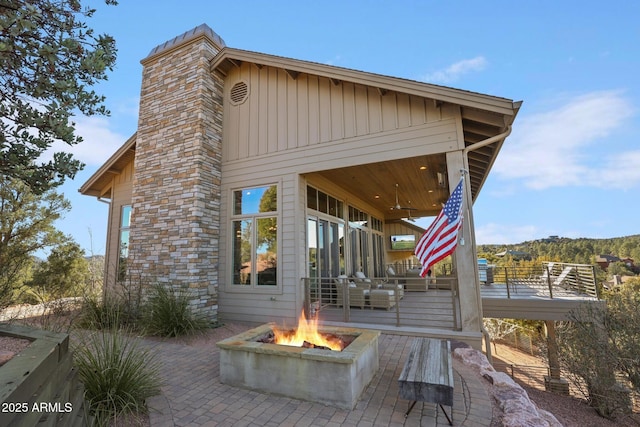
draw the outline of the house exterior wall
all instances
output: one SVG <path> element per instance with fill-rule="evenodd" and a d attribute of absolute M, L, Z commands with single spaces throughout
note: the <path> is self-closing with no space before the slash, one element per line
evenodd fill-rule
<path fill-rule="evenodd" d="M 132 229 L 130 245 L 130 275 L 144 284 L 160 283 L 188 290 L 192 296 L 192 308 L 200 311 L 215 319 L 217 311 L 217 290 L 218 280 L 221 138 L 222 117 L 221 82 L 209 71 L 208 62 L 221 49 L 217 42 L 204 34 L 193 39 L 171 46 L 143 60 L 143 74 L 132 193 Z"/>
<path fill-rule="evenodd" d="M 229 103 L 229 96 L 225 98 L 223 162 L 229 162 L 278 153 L 306 149 L 317 144 L 341 142 L 371 135 L 388 135 L 384 141 L 387 159 L 389 155 L 389 142 L 408 139 L 411 134 L 401 136 L 389 132 L 412 129 L 429 124 L 446 122 L 457 118 L 460 112 L 453 106 L 436 107 L 433 100 L 392 91 L 381 92 L 374 88 L 348 82 L 334 82 L 324 77 L 300 74 L 295 80 L 284 70 L 266 66 L 259 68 L 248 62 L 230 71 L 225 81 L 227 94 L 236 83 L 243 82 L 248 85 L 249 94 L 245 101 L 236 105 Z M 432 128 L 428 135 L 432 137 L 451 130 L 444 128 Z M 362 143 L 366 146 L 374 143 L 365 138 Z M 449 135 L 448 141 L 457 141 L 457 137 Z"/>
<path fill-rule="evenodd" d="M 190 39 L 177 38 L 152 52 L 144 64 L 135 161 L 113 180 L 108 242 L 108 277 L 116 275 L 119 246 L 119 224 L 122 205 L 133 204 L 129 263 L 131 276 L 145 283 L 161 283 L 191 291 L 192 306 L 215 319 L 263 322 L 267 320 L 296 320 L 305 300 L 301 278 L 308 276 L 306 188 L 309 183 L 349 204 L 384 220 L 384 214 L 316 172 L 391 160 L 446 153 L 450 182 L 456 182 L 458 170 L 467 167 L 463 153 L 465 145 L 460 106 L 436 102 L 429 98 L 306 73 L 294 73 L 281 68 L 242 61 L 228 68 L 211 70 L 211 62 L 224 43 L 204 32 Z M 232 195 L 235 190 L 276 184 L 278 188 L 278 251 L 277 286 L 233 286 L 231 242 Z M 463 330 L 478 331 L 481 326 L 481 309 L 473 270 L 462 274 L 460 294 Z M 457 254 L 457 266 L 476 265 L 473 245 Z M 248 90 L 246 100 L 230 96 L 236 83 L 246 83 Z M 473 224 L 469 221 L 465 237 L 472 244 Z"/>
<path fill-rule="evenodd" d="M 326 78 L 301 74 L 295 80 L 284 70 L 244 63 L 225 75 L 222 162 L 221 209 L 219 313 L 224 320 L 260 322 L 277 319 L 293 322 L 300 314 L 304 297 L 301 278 L 307 277 L 306 186 L 310 183 L 344 201 L 383 219 L 385 212 L 379 212 L 363 201 L 357 199 L 314 173 L 323 170 L 407 157 L 457 150 L 461 139 L 459 109 L 449 105 L 436 107 L 432 100 L 393 92 L 380 93 L 377 89 L 346 82 L 334 82 Z M 230 236 L 231 196 L 234 190 L 277 183 L 279 198 L 278 236 L 279 248 L 278 285 L 270 290 L 232 285 Z M 248 96 L 242 103 L 230 102 L 232 87 L 240 82 L 248 85 Z"/>
<path fill-rule="evenodd" d="M 130 162 L 120 173 L 114 176 L 111 185 L 111 200 L 109 212 L 109 220 L 107 232 L 107 251 L 105 259 L 106 263 L 105 267 L 106 271 L 106 283 L 109 287 L 113 287 L 116 283 L 117 271 L 117 265 L 119 256 L 120 234 L 121 213 L 123 206 L 131 204 L 133 176 L 133 162 Z"/>

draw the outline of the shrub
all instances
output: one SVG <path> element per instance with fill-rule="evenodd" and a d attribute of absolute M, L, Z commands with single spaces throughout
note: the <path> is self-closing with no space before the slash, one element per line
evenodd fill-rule
<path fill-rule="evenodd" d="M 83 302 L 79 325 L 84 328 L 99 330 L 105 330 L 116 329 L 122 326 L 126 323 L 125 319 L 128 317 L 125 306 L 116 298 L 108 296 L 104 298 L 91 297 L 85 298 Z"/>
<path fill-rule="evenodd" d="M 191 311 L 188 294 L 181 290 L 167 289 L 164 285 L 156 284 L 151 290 L 148 301 L 143 308 L 143 319 L 146 332 L 155 335 L 167 337 L 174 337 L 193 334 L 209 327 L 209 323 L 206 318 Z"/>
<path fill-rule="evenodd" d="M 122 414 L 137 413 L 146 411 L 145 399 L 160 393 L 161 382 L 159 374 L 159 364 L 152 353 L 145 349 L 140 348 L 136 342 L 121 330 L 113 329 L 109 331 L 100 331 L 91 335 L 75 349 L 75 360 L 80 378 L 85 388 L 85 399 L 89 407 L 90 414 L 95 417 L 97 425 L 105 425 Z"/>
<path fill-rule="evenodd" d="M 631 411 L 630 391 L 620 380 L 620 374 L 624 372 L 624 368 L 620 343 L 625 336 L 633 329 L 633 315 L 626 310 L 621 311 L 610 299 L 607 308 L 600 308 L 590 304 L 584 304 L 581 308 L 570 311 L 571 322 L 562 323 L 557 330 L 559 357 L 561 367 L 575 387 L 580 391 L 599 415 L 612 420 L 627 414 Z M 626 323 L 626 328 L 618 328 L 613 325 Z"/>

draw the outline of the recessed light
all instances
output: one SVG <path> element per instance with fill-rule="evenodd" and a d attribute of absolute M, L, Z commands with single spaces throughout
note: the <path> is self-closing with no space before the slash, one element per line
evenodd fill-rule
<path fill-rule="evenodd" d="M 425 170 L 428 168 L 425 166 L 420 166 L 419 170 L 420 169 L 421 170 Z"/>

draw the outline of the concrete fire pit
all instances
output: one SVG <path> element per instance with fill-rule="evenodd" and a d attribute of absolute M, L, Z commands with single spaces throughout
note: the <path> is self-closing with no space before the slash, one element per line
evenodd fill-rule
<path fill-rule="evenodd" d="M 379 369 L 378 344 L 379 332 L 349 328 L 338 328 L 324 327 L 318 328 L 321 333 L 356 337 L 351 343 L 341 351 L 313 348 L 295 347 L 256 341 L 271 333 L 273 325 L 266 324 L 216 343 L 220 350 L 220 378 L 222 383 L 314 402 L 321 403 L 346 409 L 353 409 L 361 395 Z"/>

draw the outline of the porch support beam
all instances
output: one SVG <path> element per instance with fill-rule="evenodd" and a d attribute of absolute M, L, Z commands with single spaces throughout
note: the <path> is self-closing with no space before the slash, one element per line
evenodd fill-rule
<path fill-rule="evenodd" d="M 459 235 L 459 242 L 453 257 L 454 270 L 458 281 L 458 290 L 460 325 L 461 331 L 481 333 L 482 329 L 482 321 L 483 317 L 478 273 L 476 249 L 470 181 L 466 176 L 464 186 L 465 199 L 463 213 L 464 217 L 463 226 Z M 461 169 L 468 170 L 468 163 L 462 149 L 446 153 L 448 180 L 452 191 L 460 178 Z"/>

